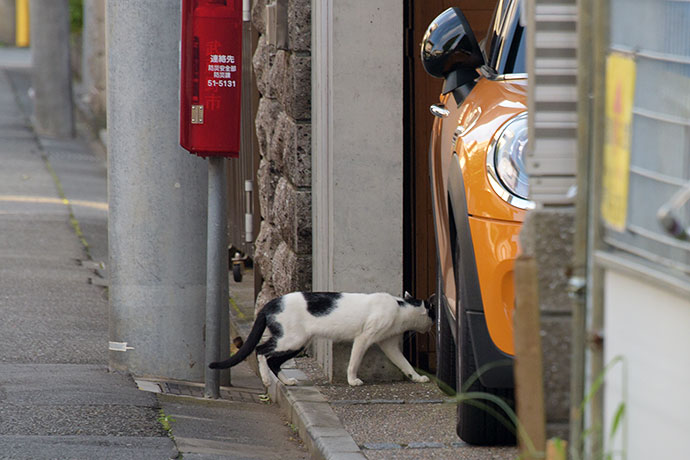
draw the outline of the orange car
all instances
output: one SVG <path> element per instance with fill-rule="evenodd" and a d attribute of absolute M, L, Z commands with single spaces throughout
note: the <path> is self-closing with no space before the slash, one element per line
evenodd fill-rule
<path fill-rule="evenodd" d="M 437 329 L 437 377 L 457 391 L 487 392 L 502 397 L 511 405 L 513 397 L 513 326 L 514 296 L 513 275 L 514 261 L 518 253 L 518 235 L 525 212 L 534 206 L 528 198 L 528 180 L 523 161 L 527 137 L 525 50 L 526 33 L 520 21 L 520 0 L 499 1 L 486 39 L 479 45 L 460 9 L 450 8 L 438 16 L 427 29 L 421 48 L 422 60 L 427 73 L 445 80 L 439 103 L 430 106 L 435 119 L 430 144 L 430 165 L 438 264 L 437 287 L 438 310 Z M 457 433 L 466 442 L 481 445 L 514 443 L 514 433 L 504 425 L 499 416 L 507 418 L 493 403 L 480 399 L 458 404 Z"/>

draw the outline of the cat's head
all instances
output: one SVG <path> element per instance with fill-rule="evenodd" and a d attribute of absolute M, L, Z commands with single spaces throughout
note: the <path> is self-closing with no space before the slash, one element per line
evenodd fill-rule
<path fill-rule="evenodd" d="M 427 300 L 416 299 L 406 291 L 403 298 L 405 303 L 419 310 L 419 327 L 416 329 L 420 332 L 427 332 L 435 322 L 436 311 L 435 310 L 435 304 Z"/>

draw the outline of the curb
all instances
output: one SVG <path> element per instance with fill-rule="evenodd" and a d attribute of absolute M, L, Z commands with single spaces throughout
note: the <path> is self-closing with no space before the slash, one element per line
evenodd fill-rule
<path fill-rule="evenodd" d="M 271 373 L 270 377 L 271 383 L 267 390 L 273 401 L 277 402 L 292 424 L 296 425 L 300 436 L 313 458 L 319 460 L 366 460 L 366 458 L 350 434 L 346 431 L 341 422 L 325 398 L 302 371 L 294 367 L 294 361 L 288 361 L 283 367 L 283 372 L 287 378 L 297 378 L 298 384 L 294 386 L 286 386 Z"/>

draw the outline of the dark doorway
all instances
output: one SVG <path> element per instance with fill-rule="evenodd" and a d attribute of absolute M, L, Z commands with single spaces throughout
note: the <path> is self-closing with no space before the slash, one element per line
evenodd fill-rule
<path fill-rule="evenodd" d="M 436 262 L 436 252 L 428 168 L 428 148 L 433 119 L 428 106 L 438 101 L 442 81 L 426 74 L 420 62 L 420 46 L 425 29 L 435 17 L 447 8 L 455 6 L 460 8 L 470 23 L 478 40 L 482 39 L 486 33 L 497 0 L 405 0 L 405 19 L 404 114 L 404 248 L 404 288 L 418 298 L 428 298 L 435 290 Z M 429 371 L 435 371 L 434 337 L 429 334 L 410 336 L 405 342 L 405 351 L 413 365 Z"/>

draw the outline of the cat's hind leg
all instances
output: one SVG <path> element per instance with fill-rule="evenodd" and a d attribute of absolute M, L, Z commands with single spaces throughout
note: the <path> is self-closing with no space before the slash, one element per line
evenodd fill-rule
<path fill-rule="evenodd" d="M 391 361 L 397 367 L 410 379 L 414 382 L 419 383 L 429 382 L 429 377 L 418 374 L 412 366 L 404 356 L 399 346 L 400 340 L 400 336 L 395 336 L 377 343 L 384 353 Z"/>
<path fill-rule="evenodd" d="M 273 352 L 276 346 L 277 340 L 274 336 L 272 336 L 261 345 L 257 346 L 256 350 L 257 358 L 259 366 L 259 372 L 262 382 L 265 387 L 269 387 L 271 383 L 270 374 L 270 369 L 267 363 L 267 355 L 270 356 Z"/>
<path fill-rule="evenodd" d="M 268 388 L 271 383 L 270 377 L 269 375 L 271 371 L 268 365 L 266 356 L 261 354 L 257 354 L 257 358 L 259 367 L 259 371 L 260 377 L 264 386 Z"/>
<path fill-rule="evenodd" d="M 298 355 L 302 350 L 302 348 L 295 350 L 291 350 L 275 353 L 267 358 L 267 364 L 270 369 L 280 380 L 284 384 L 290 386 L 295 385 L 299 382 L 295 379 L 286 377 L 281 370 L 282 364 Z"/>

